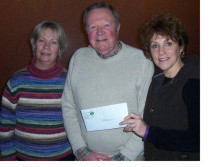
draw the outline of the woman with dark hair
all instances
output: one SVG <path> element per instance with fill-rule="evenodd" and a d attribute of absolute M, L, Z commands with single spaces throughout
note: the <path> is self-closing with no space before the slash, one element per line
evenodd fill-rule
<path fill-rule="evenodd" d="M 142 44 L 145 55 L 153 60 L 156 66 L 156 68 L 148 93 L 144 111 L 143 120 L 140 116 L 133 113 L 129 114 L 120 124 L 128 124 L 123 131 L 128 132 L 133 131 L 139 136 L 143 138 L 144 144 L 144 150 L 145 160 L 200 160 L 200 91 L 199 62 L 197 58 L 193 56 L 187 56 L 184 58 L 183 54 L 186 54 L 188 42 L 188 37 L 185 29 L 180 20 L 168 14 L 163 14 L 148 21 L 143 25 L 141 39 Z"/>
<path fill-rule="evenodd" d="M 65 49 L 66 41 L 66 37 L 64 31 L 60 25 L 53 21 L 43 21 L 35 27 L 30 39 L 34 56 L 29 66 L 13 74 L 8 81 L 4 90 L 2 100 L 2 104 L 0 116 L 0 145 L 2 160 L 46 160 L 74 160 L 74 157 L 71 146 L 67 138 L 63 122 L 61 104 L 61 98 L 66 78 L 67 72 L 62 66 L 60 62 L 61 56 Z"/>

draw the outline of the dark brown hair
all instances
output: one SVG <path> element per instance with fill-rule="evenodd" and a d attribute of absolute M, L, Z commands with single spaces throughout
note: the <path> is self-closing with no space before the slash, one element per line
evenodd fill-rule
<path fill-rule="evenodd" d="M 141 39 L 142 49 L 143 50 L 146 57 L 151 58 L 150 45 L 151 38 L 152 38 L 154 34 L 165 36 L 170 39 L 176 42 L 178 42 L 179 46 L 184 46 L 184 51 L 186 54 L 188 42 L 188 36 L 186 30 L 184 26 L 180 20 L 174 17 L 167 13 L 165 13 L 149 20 L 143 24 L 140 39 Z"/>

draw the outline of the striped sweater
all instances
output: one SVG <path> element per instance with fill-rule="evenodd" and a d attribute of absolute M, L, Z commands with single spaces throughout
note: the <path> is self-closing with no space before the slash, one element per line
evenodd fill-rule
<path fill-rule="evenodd" d="M 16 158 L 24 160 L 60 160 L 72 154 L 72 150 L 69 142 L 67 138 L 63 123 L 61 107 L 61 98 L 66 77 L 67 72 L 60 64 L 59 58 L 57 60 L 55 66 L 49 70 L 44 71 L 40 70 L 35 67 L 35 56 L 28 67 L 17 72 L 12 75 L 7 83 L 3 92 L 0 116 L 0 145 L 2 160 L 16 160 Z"/>

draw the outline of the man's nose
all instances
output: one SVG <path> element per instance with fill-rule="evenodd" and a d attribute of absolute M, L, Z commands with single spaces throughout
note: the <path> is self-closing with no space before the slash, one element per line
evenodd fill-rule
<path fill-rule="evenodd" d="M 97 34 L 99 35 L 103 34 L 103 27 L 99 26 L 97 29 Z"/>

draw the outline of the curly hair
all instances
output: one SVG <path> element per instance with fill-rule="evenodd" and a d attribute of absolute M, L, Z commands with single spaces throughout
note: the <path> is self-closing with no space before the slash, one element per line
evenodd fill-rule
<path fill-rule="evenodd" d="M 149 20 L 143 24 L 141 31 L 140 40 L 141 40 L 142 48 L 143 51 L 146 56 L 146 57 L 151 58 L 150 46 L 151 44 L 151 39 L 153 36 L 155 34 L 163 36 L 165 36 L 169 39 L 174 40 L 172 41 L 178 42 L 179 46 L 184 46 L 184 52 L 185 54 L 187 50 L 188 40 L 189 42 L 188 36 L 186 30 L 184 26 L 180 20 L 172 16 L 168 13 L 165 13 Z"/>

